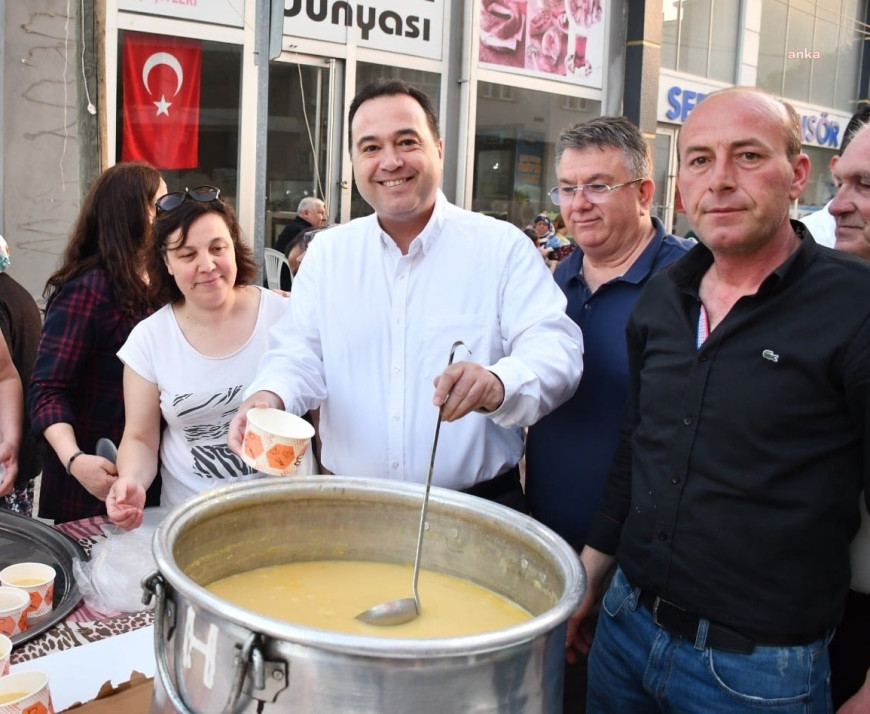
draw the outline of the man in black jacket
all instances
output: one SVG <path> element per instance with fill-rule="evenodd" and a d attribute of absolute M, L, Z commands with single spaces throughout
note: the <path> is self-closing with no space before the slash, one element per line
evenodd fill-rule
<path fill-rule="evenodd" d="M 324 202 L 319 198 L 308 196 L 301 200 L 297 208 L 297 214 L 282 230 L 274 245 L 275 249 L 287 255 L 287 249 L 292 239 L 310 229 L 321 227 L 325 224 L 327 215 Z"/>

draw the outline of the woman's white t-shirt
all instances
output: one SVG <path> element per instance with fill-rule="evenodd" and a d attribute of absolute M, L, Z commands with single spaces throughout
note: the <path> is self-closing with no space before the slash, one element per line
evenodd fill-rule
<path fill-rule="evenodd" d="M 162 433 L 160 451 L 162 486 L 161 506 L 170 508 L 209 488 L 264 476 L 248 465 L 227 447 L 228 426 L 243 400 L 243 392 L 254 379 L 260 358 L 268 347 L 268 331 L 289 306 L 287 299 L 275 293 L 261 289 L 257 321 L 249 340 L 235 353 L 221 357 L 207 357 L 195 350 L 183 335 L 170 304 L 138 323 L 117 355 L 122 361 L 144 379 L 157 385 L 160 393 L 160 409 L 166 425 Z M 314 473 L 312 450 L 308 449 L 298 474 Z"/>

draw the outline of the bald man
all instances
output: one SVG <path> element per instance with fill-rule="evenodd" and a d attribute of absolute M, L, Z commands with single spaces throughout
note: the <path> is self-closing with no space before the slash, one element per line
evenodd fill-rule
<path fill-rule="evenodd" d="M 590 646 L 588 712 L 828 712 L 830 699 L 827 643 L 842 614 L 849 583 L 849 542 L 859 526 L 858 493 L 870 494 L 870 460 L 864 437 L 870 418 L 870 265 L 817 244 L 801 223 L 789 220 L 789 208 L 807 183 L 810 164 L 801 150 L 799 118 L 791 106 L 755 89 L 733 88 L 709 95 L 691 114 L 678 135 L 679 187 L 699 245 L 648 282 L 626 328 L 631 380 L 623 432 L 599 512 L 581 555 L 590 581 L 586 597 L 568 627 L 569 656 Z M 593 638 L 584 625 L 615 565 Z"/>

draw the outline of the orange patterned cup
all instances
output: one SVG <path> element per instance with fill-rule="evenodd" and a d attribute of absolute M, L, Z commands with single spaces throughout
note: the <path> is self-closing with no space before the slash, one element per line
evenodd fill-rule
<path fill-rule="evenodd" d="M 247 413 L 247 421 L 242 456 L 246 463 L 261 472 L 275 476 L 289 476 L 297 471 L 315 433 L 314 427 L 303 419 L 282 410 L 270 408 L 252 408 Z"/>
<path fill-rule="evenodd" d="M 0 677 L 6 676 L 9 672 L 10 668 L 12 645 L 11 639 L 5 635 L 0 634 Z"/>
<path fill-rule="evenodd" d="M 29 594 L 22 589 L 4 586 L 0 586 L 0 633 L 11 637 L 24 631 L 27 626 L 27 610 L 30 604 Z"/>
<path fill-rule="evenodd" d="M 0 714 L 55 714 L 50 693 L 48 676 L 44 672 L 34 671 L 22 671 L 0 678 Z"/>
<path fill-rule="evenodd" d="M 53 567 L 43 563 L 33 562 L 25 562 L 11 565 L 0 571 L 0 585 L 18 588 L 27 592 L 30 598 L 30 603 L 27 613 L 28 620 L 33 620 L 51 611 L 53 605 L 54 585 L 56 572 Z"/>

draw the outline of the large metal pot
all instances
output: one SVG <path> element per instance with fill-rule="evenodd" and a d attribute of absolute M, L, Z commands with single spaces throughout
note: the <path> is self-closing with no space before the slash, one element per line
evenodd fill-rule
<path fill-rule="evenodd" d="M 313 477 L 246 482 L 205 493 L 171 512 L 156 532 L 153 549 L 159 571 L 146 581 L 146 589 L 156 595 L 155 642 L 158 667 L 152 711 L 237 712 L 310 712 L 314 714 L 405 714 L 561 712 L 565 626 L 585 591 L 585 573 L 569 544 L 531 518 L 479 498 L 439 488 L 432 488 L 421 567 L 460 576 L 503 594 L 531 611 L 531 621 L 502 630 L 478 635 L 427 640 L 365 637 L 302 627 L 256 614 L 213 595 L 201 587 L 217 579 L 254 568 L 297 561 L 333 559 L 408 563 L 413 559 L 422 493 L 420 485 L 342 477 Z"/>

